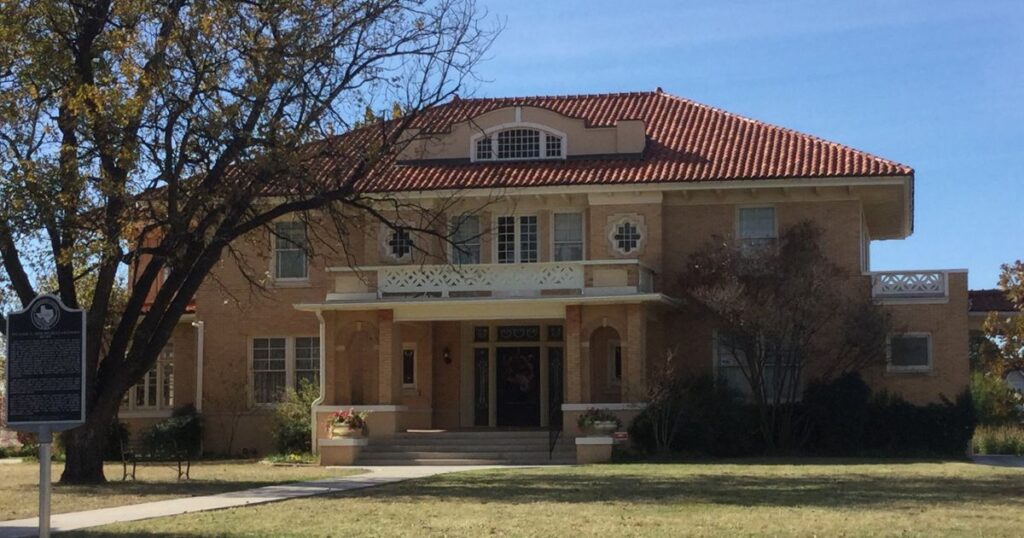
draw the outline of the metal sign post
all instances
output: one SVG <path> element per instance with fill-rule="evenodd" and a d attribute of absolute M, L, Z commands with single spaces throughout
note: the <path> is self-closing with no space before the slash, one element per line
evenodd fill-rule
<path fill-rule="evenodd" d="M 40 538 L 47 538 L 50 534 L 51 464 L 52 433 L 48 428 L 44 427 L 40 429 L 38 436 L 39 446 L 40 473 L 39 494 L 39 523 L 38 530 Z"/>
<path fill-rule="evenodd" d="M 83 310 L 67 308 L 56 296 L 40 294 L 24 310 L 8 315 L 6 332 L 7 354 L 5 404 L 6 422 L 12 429 L 37 433 L 39 445 L 40 477 L 39 492 L 39 536 L 48 538 L 50 523 L 51 461 L 52 433 L 79 427 L 85 420 L 85 331 L 86 317 Z"/>

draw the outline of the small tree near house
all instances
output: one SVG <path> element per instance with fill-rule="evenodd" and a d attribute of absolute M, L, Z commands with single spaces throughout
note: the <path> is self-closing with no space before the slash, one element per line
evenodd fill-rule
<path fill-rule="evenodd" d="M 757 409 L 760 433 L 769 451 L 787 453 L 801 444 L 803 420 L 797 402 L 806 383 L 811 380 L 827 381 L 845 373 L 884 363 L 886 339 L 890 329 L 890 319 L 872 303 L 865 283 L 855 280 L 827 257 L 821 246 L 821 231 L 814 223 L 804 221 L 784 230 L 776 241 L 742 244 L 717 237 L 692 254 L 682 277 L 683 288 L 694 306 L 711 316 L 717 325 L 717 341 L 720 365 L 726 360 L 740 373 L 750 401 Z"/>
<path fill-rule="evenodd" d="M 984 369 L 1002 378 L 1013 371 L 1024 372 L 1024 261 L 1018 260 L 1013 263 L 1003 265 L 999 281 L 999 285 L 1016 310 L 1017 315 L 1009 315 L 1005 312 L 991 312 L 983 325 L 987 341 L 984 350 Z"/>

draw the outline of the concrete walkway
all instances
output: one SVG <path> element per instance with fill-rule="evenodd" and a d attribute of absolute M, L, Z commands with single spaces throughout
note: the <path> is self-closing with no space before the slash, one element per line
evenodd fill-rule
<path fill-rule="evenodd" d="M 122 522 L 126 522 L 198 512 L 267 503 L 336 492 L 348 491 L 451 472 L 493 468 L 497 466 L 397 466 L 393 467 L 367 467 L 368 472 L 364 474 L 305 482 L 278 485 L 221 494 L 173 499 L 101 509 L 51 515 L 51 528 L 53 532 L 67 531 Z M 8 538 L 36 536 L 38 527 L 38 518 L 0 522 L 0 538 Z"/>
<path fill-rule="evenodd" d="M 975 455 L 971 457 L 972 461 L 977 464 L 1002 467 L 1024 467 L 1024 456 L 1000 455 Z"/>

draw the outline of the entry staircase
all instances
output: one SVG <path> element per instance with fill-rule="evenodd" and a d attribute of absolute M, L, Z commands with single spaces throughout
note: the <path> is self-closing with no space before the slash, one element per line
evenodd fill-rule
<path fill-rule="evenodd" d="M 362 450 L 355 464 L 367 466 L 410 465 L 531 465 L 572 464 L 576 462 L 574 445 L 571 439 L 559 438 L 553 450 L 549 450 L 549 433 L 545 431 L 438 431 L 404 431 L 388 439 L 374 438 Z"/>

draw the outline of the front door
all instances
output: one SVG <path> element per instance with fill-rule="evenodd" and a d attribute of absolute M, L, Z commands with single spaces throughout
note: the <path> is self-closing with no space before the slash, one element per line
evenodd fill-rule
<path fill-rule="evenodd" d="M 497 372 L 497 425 L 509 427 L 540 427 L 540 347 L 498 347 L 496 352 Z"/>

